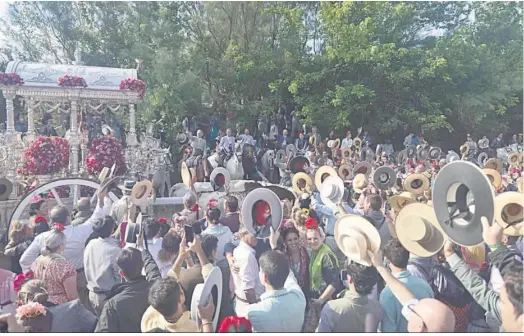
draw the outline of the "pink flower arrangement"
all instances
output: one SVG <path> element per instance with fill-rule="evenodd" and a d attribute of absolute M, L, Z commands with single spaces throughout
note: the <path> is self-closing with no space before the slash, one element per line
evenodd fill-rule
<path fill-rule="evenodd" d="M 142 80 L 130 78 L 125 79 L 121 80 L 119 87 L 120 90 L 128 90 L 138 92 L 141 99 L 144 98 L 146 87 L 145 83 Z"/>
<path fill-rule="evenodd" d="M 0 84 L 7 85 L 23 85 L 24 81 L 18 74 L 14 73 L 0 73 Z"/>
<path fill-rule="evenodd" d="M 72 76 L 67 75 L 60 77 L 58 80 L 58 85 L 61 87 L 82 87 L 87 88 L 87 84 L 85 80 L 81 77 L 77 76 Z"/>
<path fill-rule="evenodd" d="M 93 175 L 98 175 L 102 170 L 105 167 L 111 168 L 116 163 L 115 175 L 123 175 L 127 169 L 125 162 L 124 156 L 120 141 L 116 138 L 112 136 L 103 136 L 102 138 L 93 140 L 91 146 L 90 150 L 85 162 L 89 173 Z"/>
<path fill-rule="evenodd" d="M 41 304 L 36 302 L 30 302 L 17 308 L 16 313 L 16 318 L 19 319 L 25 319 L 39 316 L 44 315 L 46 315 L 46 311 L 45 307 Z"/>
<path fill-rule="evenodd" d="M 70 147 L 68 141 L 60 137 L 39 137 L 30 143 L 24 154 L 23 161 L 23 166 L 18 172 L 23 175 L 50 175 L 58 173 L 61 170 L 68 167 L 69 163 L 69 159 Z"/>

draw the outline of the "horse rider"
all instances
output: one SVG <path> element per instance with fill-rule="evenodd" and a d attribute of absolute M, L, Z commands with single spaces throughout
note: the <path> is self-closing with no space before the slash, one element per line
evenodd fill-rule
<path fill-rule="evenodd" d="M 277 143 L 280 148 L 285 149 L 288 144 L 292 144 L 293 143 L 291 137 L 288 136 L 288 130 L 286 129 L 283 130 L 283 135 L 277 137 Z"/>
<path fill-rule="evenodd" d="M 514 134 L 513 133 L 512 138 L 509 143 L 509 145 L 518 144 L 519 144 L 517 137 L 517 136 L 518 135 Z"/>
<path fill-rule="evenodd" d="M 505 145 L 503 137 L 503 133 L 499 133 L 499 135 L 493 140 L 491 145 L 495 150 L 501 148 L 505 147 Z"/>
<path fill-rule="evenodd" d="M 305 153 L 308 149 L 308 143 L 306 139 L 304 138 L 304 134 L 301 130 L 298 135 L 298 139 L 295 140 L 295 146 L 297 149 L 298 153 L 302 154 L 300 155 L 305 155 Z"/>
<path fill-rule="evenodd" d="M 470 148 L 470 152 L 472 151 L 476 152 L 478 148 L 477 144 L 472 138 L 470 134 L 467 134 L 467 138 L 466 143 L 469 147 Z"/>
<path fill-rule="evenodd" d="M 256 145 L 256 141 L 254 139 L 250 134 L 250 132 L 248 128 L 245 128 L 244 133 L 245 134 L 240 134 L 237 138 L 239 141 L 240 139 L 240 145 L 243 150 L 244 144 L 248 144 L 254 146 Z"/>
<path fill-rule="evenodd" d="M 411 132 L 407 135 L 409 136 L 406 136 L 404 141 L 403 144 L 406 147 L 410 146 L 412 144 L 413 136 L 414 138 L 414 134 L 415 133 Z"/>
<path fill-rule="evenodd" d="M 232 136 L 232 131 L 229 127 L 226 131 L 226 135 L 221 138 L 220 142 L 218 147 L 220 160 L 219 164 L 224 167 L 226 160 L 229 160 L 233 154 L 235 149 L 235 137 Z"/>
<path fill-rule="evenodd" d="M 347 130 L 346 134 L 346 138 L 343 139 L 341 145 L 341 149 L 350 147 L 349 148 L 353 146 L 353 142 L 352 137 L 351 130 Z"/>
<path fill-rule="evenodd" d="M 315 140 L 313 144 L 312 145 L 315 149 L 319 149 L 318 148 L 321 144 L 322 143 L 322 139 L 320 135 L 317 131 L 317 127 L 313 126 L 311 132 L 312 132 L 310 138 L 315 137 Z"/>
<path fill-rule="evenodd" d="M 334 166 L 334 161 L 329 158 L 329 154 L 328 151 L 324 150 L 323 149 L 322 156 L 325 161 L 325 165 L 332 167 Z"/>
<path fill-rule="evenodd" d="M 203 131 L 199 129 L 196 133 L 196 137 L 189 133 L 188 136 L 192 150 L 191 155 L 186 161 L 188 168 L 195 168 L 201 163 L 205 150 L 207 146 L 207 143 L 204 137 Z"/>
<path fill-rule="evenodd" d="M 371 147 L 372 145 L 372 139 L 370 135 L 368 135 L 368 131 L 364 131 L 364 133 L 362 139 L 364 143 L 367 143 L 368 147 Z"/>

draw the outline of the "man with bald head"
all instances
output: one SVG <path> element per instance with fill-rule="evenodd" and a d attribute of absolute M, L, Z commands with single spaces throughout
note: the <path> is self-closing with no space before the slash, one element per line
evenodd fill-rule
<path fill-rule="evenodd" d="M 368 250 L 368 254 L 377 270 L 390 290 L 402 306 L 401 314 L 407 321 L 407 332 L 454 332 L 455 326 L 455 317 L 451 309 L 441 302 L 432 298 L 417 299 L 404 284 L 389 272 L 383 265 L 383 259 L 382 252 L 379 250 L 374 254 Z"/>
<path fill-rule="evenodd" d="M 85 222 L 91 217 L 93 212 L 92 213 L 91 207 L 90 198 L 84 197 L 85 198 L 80 198 L 77 203 L 76 208 L 73 214 L 73 219 L 71 223 L 71 225 L 75 226 L 81 224 Z"/>

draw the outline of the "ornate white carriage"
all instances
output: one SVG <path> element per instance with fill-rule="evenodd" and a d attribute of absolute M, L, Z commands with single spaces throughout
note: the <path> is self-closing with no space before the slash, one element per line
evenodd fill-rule
<path fill-rule="evenodd" d="M 0 178 L 5 177 L 13 183 L 13 191 L 8 200 L 0 202 L 0 232 L 5 231 L 10 220 L 17 220 L 23 217 L 27 218 L 26 211 L 31 196 L 35 194 L 50 193 L 58 204 L 66 204 L 72 207 L 85 189 L 92 189 L 91 194 L 99 187 L 98 179 L 92 177 L 86 178 L 84 160 L 89 150 L 87 134 L 79 129 L 79 123 L 82 115 L 90 114 L 99 115 L 105 111 L 124 113 L 129 120 L 129 125 L 124 148 L 128 176 L 134 176 L 138 172 L 155 174 L 155 166 L 164 164 L 160 158 L 165 153 L 157 148 L 152 149 L 150 144 L 155 143 L 151 136 L 147 136 L 142 139 L 142 145 L 138 143 L 136 127 L 136 105 L 142 98 L 138 91 L 121 90 L 119 86 L 123 79 L 137 79 L 137 70 L 84 66 L 78 52 L 74 64 L 45 64 L 14 61 L 9 63 L 5 73 L 17 73 L 24 81 L 23 85 L 0 85 L 0 89 L 6 101 L 7 119 L 5 132 L 0 133 Z M 56 176 L 36 176 L 37 182 L 29 193 L 22 193 L 20 174 L 16 173 L 21 166 L 25 146 L 38 137 L 35 128 L 35 118 L 43 113 L 68 120 L 70 127 L 66 136 L 70 144 L 69 167 Z M 62 87 L 58 85 L 58 79 L 66 75 L 83 77 L 88 87 Z M 25 137 L 15 129 L 15 104 L 22 116 L 27 118 L 27 129 Z M 59 191 L 63 187 L 67 187 L 69 191 L 64 198 Z M 149 160 L 138 160 L 147 156 Z"/>

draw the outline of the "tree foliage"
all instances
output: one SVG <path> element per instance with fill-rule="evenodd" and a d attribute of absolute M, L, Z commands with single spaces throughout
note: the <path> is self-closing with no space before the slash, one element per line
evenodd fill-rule
<path fill-rule="evenodd" d="M 77 44 L 81 46 L 86 64 L 99 66 L 136 67 L 136 58 L 144 61 L 139 75 L 148 85 L 146 99 L 139 109 L 145 120 L 163 118 L 171 133 L 177 131 L 184 115 L 196 115 L 204 119 L 211 113 L 223 115 L 233 114 L 239 122 L 252 123 L 259 115 L 273 115 L 281 105 L 291 110 L 296 108 L 300 116 L 324 129 L 333 127 L 340 130 L 362 126 L 378 137 L 399 136 L 409 129 L 434 139 L 461 132 L 482 133 L 508 130 L 522 125 L 522 6 L 515 2 L 106 2 L 17 2 L 9 5 L 9 16 L 0 28 L 10 42 L 0 50 L 6 58 L 63 63 L 73 59 Z"/>

